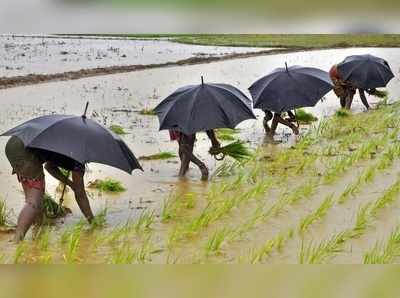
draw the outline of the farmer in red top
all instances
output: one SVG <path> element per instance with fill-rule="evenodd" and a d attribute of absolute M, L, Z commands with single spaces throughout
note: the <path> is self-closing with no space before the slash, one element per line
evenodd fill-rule
<path fill-rule="evenodd" d="M 193 154 L 194 146 L 196 139 L 196 134 L 186 135 L 178 131 L 170 130 L 170 139 L 178 141 L 179 147 L 179 156 L 181 161 L 181 165 L 179 173 L 179 177 L 184 177 L 188 170 L 190 162 L 191 162 L 198 166 L 201 172 L 202 176 L 201 180 L 205 181 L 208 180 L 209 173 L 208 169 L 204 163 Z M 206 132 L 212 144 L 212 148 L 219 148 L 220 144 L 216 137 L 214 130 L 207 130 Z"/>
<path fill-rule="evenodd" d="M 334 85 L 334 89 L 335 94 L 339 97 L 341 106 L 343 108 L 350 109 L 354 96 L 356 92 L 357 88 L 355 87 L 349 82 L 344 81 L 341 77 L 337 69 L 337 65 L 336 64 L 331 67 L 329 74 Z M 358 89 L 359 95 L 362 102 L 368 111 L 370 108 L 368 102 L 365 95 L 365 90 L 361 89 Z M 366 91 L 369 94 L 373 95 L 376 91 L 375 89 L 371 89 Z"/>

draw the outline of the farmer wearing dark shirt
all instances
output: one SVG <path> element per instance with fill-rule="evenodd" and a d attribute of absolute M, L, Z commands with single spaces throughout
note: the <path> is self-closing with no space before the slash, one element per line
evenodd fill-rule
<path fill-rule="evenodd" d="M 178 141 L 179 147 L 179 156 L 181 161 L 181 165 L 179 173 L 179 177 L 184 177 L 188 170 L 190 162 L 191 162 L 197 165 L 201 171 L 202 177 L 201 179 L 204 181 L 208 180 L 209 173 L 208 169 L 204 163 L 193 154 L 194 146 L 196 139 L 196 134 L 186 135 L 178 131 L 170 130 L 170 139 Z M 212 144 L 212 148 L 216 149 L 220 147 L 220 144 L 216 137 L 214 130 L 207 130 L 206 132 Z"/>
<path fill-rule="evenodd" d="M 271 136 L 275 135 L 276 130 L 279 123 L 280 123 L 290 128 L 291 128 L 295 135 L 299 135 L 298 127 L 297 127 L 291 122 L 296 122 L 296 118 L 293 112 L 289 111 L 287 112 L 288 116 L 288 118 L 283 118 L 281 113 L 273 113 L 272 111 L 266 110 L 264 111 L 265 115 L 263 122 L 264 128 L 266 132 L 269 136 Z M 271 127 L 269 127 L 268 123 L 271 119 L 272 121 Z"/>
<path fill-rule="evenodd" d="M 19 181 L 22 185 L 25 195 L 25 204 L 18 217 L 15 241 L 21 241 L 32 224 L 36 221 L 40 221 L 42 214 L 42 206 L 43 196 L 45 192 L 45 177 L 43 169 L 43 163 L 52 176 L 64 183 L 72 188 L 79 206 L 89 222 L 94 218 L 84 188 L 83 176 L 84 174 L 84 166 L 67 157 L 54 153 L 43 150 L 26 148 L 21 140 L 13 135 L 6 144 L 5 152 L 13 170 L 13 174 L 16 174 Z M 58 167 L 62 167 L 72 172 L 72 181 L 62 174 Z"/>

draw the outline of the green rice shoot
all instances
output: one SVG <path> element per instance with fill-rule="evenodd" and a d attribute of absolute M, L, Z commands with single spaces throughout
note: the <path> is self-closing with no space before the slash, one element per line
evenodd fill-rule
<path fill-rule="evenodd" d="M 140 116 L 141 115 L 150 116 L 155 116 L 156 114 L 154 110 L 155 109 L 149 108 L 145 108 L 139 111 Z"/>
<path fill-rule="evenodd" d="M 118 125 L 112 125 L 108 128 L 116 134 L 119 135 L 123 135 L 127 134 L 122 126 Z"/>
<path fill-rule="evenodd" d="M 174 153 L 170 152 L 161 152 L 156 154 L 145 156 L 143 156 L 139 157 L 139 160 L 163 160 L 175 158 L 178 156 Z"/>
<path fill-rule="evenodd" d="M 351 115 L 350 112 L 345 109 L 338 109 L 340 110 L 336 111 L 335 116 L 338 117 L 349 117 Z"/>
<path fill-rule="evenodd" d="M 214 155 L 218 155 L 223 154 L 223 155 L 228 156 L 238 161 L 244 161 L 248 160 L 253 156 L 253 152 L 251 152 L 249 148 L 241 141 L 236 141 L 228 145 L 218 148 L 214 148 L 210 150 L 210 154 Z"/>
<path fill-rule="evenodd" d="M 318 120 L 318 118 L 311 113 L 308 112 L 303 109 L 297 109 L 295 115 L 296 115 L 296 119 L 299 123 L 304 124 L 309 124 Z"/>
<path fill-rule="evenodd" d="M 122 183 L 114 179 L 110 178 L 107 178 L 103 180 L 99 179 L 97 179 L 94 181 L 89 183 L 89 188 L 92 188 L 100 190 L 100 191 L 111 192 L 117 193 L 126 191 L 126 189 L 122 184 Z"/>

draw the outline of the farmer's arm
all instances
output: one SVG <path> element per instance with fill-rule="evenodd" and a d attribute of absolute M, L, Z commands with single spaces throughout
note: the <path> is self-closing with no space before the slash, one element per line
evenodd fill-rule
<path fill-rule="evenodd" d="M 362 102 L 367 109 L 370 109 L 370 107 L 366 98 L 365 93 L 363 89 L 358 89 L 360 98 Z"/>
<path fill-rule="evenodd" d="M 45 163 L 45 169 L 46 169 L 48 173 L 56 179 L 65 184 L 73 188 L 73 182 L 61 172 L 59 168 L 53 163 L 49 161 Z"/>
<path fill-rule="evenodd" d="M 220 146 L 220 144 L 218 140 L 214 131 L 215 130 L 207 130 L 206 132 L 208 137 L 211 141 L 213 149 L 214 148 L 219 148 Z"/>
<path fill-rule="evenodd" d="M 287 120 L 291 122 L 296 122 L 296 118 L 295 114 L 291 111 L 289 110 L 287 113 L 289 118 Z"/>
<path fill-rule="evenodd" d="M 80 209 L 90 223 L 93 219 L 93 215 L 85 189 L 83 176 L 84 178 L 84 172 L 82 171 L 72 171 L 72 178 L 74 187 L 73 188 L 75 194 L 75 198 L 77 202 Z"/>

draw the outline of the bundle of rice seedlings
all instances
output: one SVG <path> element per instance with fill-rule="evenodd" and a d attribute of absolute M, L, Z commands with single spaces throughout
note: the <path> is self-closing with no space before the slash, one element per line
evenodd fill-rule
<path fill-rule="evenodd" d="M 235 139 L 235 135 L 239 133 L 239 130 L 235 129 L 223 128 L 216 130 L 216 134 L 218 139 L 222 141 L 234 141 Z"/>
<path fill-rule="evenodd" d="M 69 208 L 62 206 L 60 207 L 59 205 L 49 194 L 45 193 L 43 199 L 43 207 L 45 216 L 49 218 L 56 218 L 63 217 L 72 212 Z"/>
<path fill-rule="evenodd" d="M 388 97 L 388 92 L 385 90 L 380 90 L 376 89 L 376 90 L 370 93 L 369 94 L 376 97 L 380 98 L 384 98 Z"/>
<path fill-rule="evenodd" d="M 106 178 L 105 180 L 97 179 L 95 181 L 89 182 L 88 187 L 97 189 L 101 191 L 114 192 L 122 192 L 126 190 L 121 183 L 121 182 L 118 181 L 110 178 Z"/>
<path fill-rule="evenodd" d="M 234 159 L 238 161 L 245 161 L 249 159 L 253 156 L 253 154 L 245 144 L 241 141 L 235 141 L 235 142 L 219 148 L 214 148 L 210 149 L 209 153 L 212 155 L 216 156 L 220 155 L 229 156 Z"/>
<path fill-rule="evenodd" d="M 304 124 L 309 124 L 318 120 L 318 118 L 311 113 L 307 112 L 303 109 L 297 109 L 295 115 L 296 115 L 296 119 L 299 123 Z"/>

